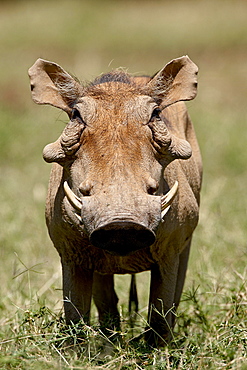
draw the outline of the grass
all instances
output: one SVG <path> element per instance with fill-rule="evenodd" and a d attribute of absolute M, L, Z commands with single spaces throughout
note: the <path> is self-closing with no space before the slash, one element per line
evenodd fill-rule
<path fill-rule="evenodd" d="M 247 369 L 247 306 L 246 263 L 247 259 L 246 236 L 247 224 L 246 169 L 247 157 L 246 102 L 247 80 L 246 68 L 247 46 L 246 20 L 247 4 L 242 0 L 210 1 L 109 1 L 22 1 L 0 2 L 0 110 L 1 114 L 0 133 L 0 257 L 2 262 L 0 272 L 0 369 L 152 369 Z M 62 314 L 61 274 L 59 258 L 48 237 L 43 216 L 46 190 L 50 168 L 42 159 L 42 149 L 48 143 L 57 139 L 66 121 L 65 115 L 50 107 L 37 107 L 31 101 L 26 71 L 39 56 L 55 61 L 82 79 L 90 79 L 98 74 L 119 66 L 127 67 L 133 73 L 153 73 L 171 59 L 187 53 L 200 67 L 198 97 L 188 107 L 197 132 L 204 163 L 204 178 L 200 222 L 195 234 L 185 287 L 178 313 L 178 323 L 172 343 L 159 350 L 150 350 L 138 335 L 143 332 L 147 315 L 147 292 L 149 284 L 149 272 L 137 276 L 140 310 L 134 329 L 130 327 L 127 308 L 129 276 L 116 276 L 122 324 L 122 346 L 115 345 L 115 354 L 102 359 L 101 335 L 98 329 L 94 309 L 91 329 L 84 325 L 71 331 L 65 328 Z M 76 342 L 75 331 L 82 340 Z"/>
<path fill-rule="evenodd" d="M 142 340 L 134 340 L 125 321 L 127 316 L 122 317 L 125 329 L 122 333 L 122 346 L 115 345 L 115 355 L 101 359 L 102 348 L 100 346 L 103 336 L 96 327 L 88 327 L 82 324 L 73 330 L 66 329 L 60 315 L 56 314 L 45 306 L 39 305 L 37 302 L 25 311 L 18 309 L 14 316 L 5 323 L 7 330 L 1 339 L 1 354 L 0 365 L 9 369 L 48 368 L 82 369 L 91 367 L 95 369 L 108 369 L 112 368 L 135 369 L 151 368 L 164 369 L 245 369 L 246 357 L 246 276 L 240 276 L 236 274 L 235 279 L 226 286 L 220 285 L 216 287 L 214 283 L 207 282 L 207 292 L 197 288 L 185 292 L 179 317 L 179 333 L 176 333 L 171 344 L 162 350 L 150 350 Z M 144 318 L 140 317 L 139 321 L 144 325 Z M 211 317 L 213 311 L 215 317 Z"/>

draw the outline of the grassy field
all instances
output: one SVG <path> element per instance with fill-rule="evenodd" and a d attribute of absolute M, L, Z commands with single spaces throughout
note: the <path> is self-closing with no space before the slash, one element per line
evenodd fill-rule
<path fill-rule="evenodd" d="M 246 24 L 247 2 L 239 0 L 130 1 L 20 1 L 0 2 L 0 162 L 0 261 L 0 369 L 152 369 L 247 369 L 247 214 L 246 186 L 247 182 L 247 112 L 246 108 L 247 82 L 247 28 Z M 123 346 L 116 348 L 115 354 L 104 359 L 100 358 L 98 347 L 100 335 L 94 328 L 84 327 L 84 342 L 70 346 L 76 335 L 63 328 L 62 311 L 61 275 L 59 258 L 47 235 L 44 219 L 44 204 L 50 168 L 42 159 L 42 147 L 58 138 L 67 117 L 51 107 L 38 107 L 31 101 L 27 70 L 38 57 L 55 61 L 82 80 L 89 80 L 101 73 L 120 66 L 127 67 L 129 72 L 152 74 L 170 60 L 186 53 L 199 67 L 199 96 L 187 105 L 195 126 L 203 157 L 204 173 L 200 223 L 195 234 L 186 283 L 178 315 L 178 323 L 172 343 L 159 350 L 149 350 L 142 341 L 134 337 L 144 329 L 147 312 L 148 273 L 138 275 L 138 289 L 141 302 L 139 316 L 133 332 L 128 323 L 126 286 L 130 276 L 117 276 L 117 284 L 123 328 Z M 90 347 L 90 351 L 85 352 L 85 347 Z"/>

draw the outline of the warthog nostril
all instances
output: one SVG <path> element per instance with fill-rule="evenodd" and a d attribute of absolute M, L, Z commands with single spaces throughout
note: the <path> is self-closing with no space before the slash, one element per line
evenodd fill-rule
<path fill-rule="evenodd" d="M 90 240 L 93 245 L 99 248 L 106 250 L 111 253 L 117 255 L 127 255 L 135 251 L 149 246 L 153 244 L 155 240 L 155 234 L 149 229 L 141 225 L 137 224 L 133 222 L 112 222 L 112 223 L 105 225 L 94 230 L 90 236 Z"/>

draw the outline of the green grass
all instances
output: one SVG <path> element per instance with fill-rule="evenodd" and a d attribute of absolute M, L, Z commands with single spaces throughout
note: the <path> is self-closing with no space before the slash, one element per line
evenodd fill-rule
<path fill-rule="evenodd" d="M 9 369 L 55 368 L 82 369 L 91 367 L 95 369 L 113 368 L 140 369 L 146 368 L 169 369 L 245 369 L 246 357 L 246 285 L 244 281 L 246 277 L 236 274 L 234 280 L 227 285 L 216 285 L 207 278 L 207 291 L 200 288 L 188 290 L 184 293 L 184 297 L 178 320 L 179 324 L 179 332 L 175 334 L 174 339 L 170 345 L 161 350 L 152 350 L 146 346 L 142 339 L 134 340 L 125 318 L 123 318 L 122 346 L 112 344 L 115 350 L 114 355 L 101 359 L 103 336 L 96 327 L 88 327 L 82 324 L 73 330 L 66 329 L 60 317 L 45 306 L 36 303 L 24 311 L 18 309 L 5 325 L 1 340 L 1 352 L 0 365 Z M 142 316 L 139 320 L 143 325 L 145 321 Z M 200 279 L 200 283 L 206 283 Z"/>
<path fill-rule="evenodd" d="M 247 3 L 241 0 L 193 1 L 75 1 L 24 1 L 0 2 L 0 118 L 0 257 L 2 262 L 0 272 L 0 369 L 150 369 L 247 369 L 247 248 L 246 243 L 247 217 L 246 213 L 247 153 L 246 105 L 247 75 L 246 71 L 247 43 L 246 23 Z M 178 313 L 178 322 L 172 343 L 159 350 L 150 350 L 138 335 L 143 332 L 147 315 L 149 272 L 137 276 L 140 306 L 138 319 L 133 330 L 129 325 L 127 308 L 129 276 L 116 276 L 122 324 L 122 346 L 115 345 L 115 353 L 103 359 L 101 346 L 102 338 L 93 309 L 92 328 L 82 326 L 71 331 L 66 329 L 63 322 L 60 261 L 47 235 L 44 218 L 44 203 L 50 168 L 42 159 L 42 149 L 48 143 L 57 139 L 66 121 L 65 115 L 50 107 L 38 107 L 31 101 L 27 70 L 39 56 L 55 61 L 80 78 L 88 80 L 103 72 L 122 66 L 134 73 L 154 73 L 170 60 L 187 53 L 199 66 L 199 91 L 197 99 L 187 104 L 195 126 L 203 157 L 204 171 L 200 223 L 195 233 L 185 287 Z M 76 342 L 75 331 L 81 340 Z"/>

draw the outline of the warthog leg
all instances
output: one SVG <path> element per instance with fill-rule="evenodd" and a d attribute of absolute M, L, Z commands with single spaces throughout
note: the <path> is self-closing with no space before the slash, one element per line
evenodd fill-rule
<path fill-rule="evenodd" d="M 179 267 L 178 271 L 176 287 L 174 300 L 175 310 L 178 307 L 183 289 L 185 279 L 189 256 L 191 243 L 191 239 L 190 237 L 186 246 L 182 252 L 179 257 Z M 173 326 L 175 325 L 175 321 L 176 317 L 174 314 L 172 318 L 173 320 Z"/>
<path fill-rule="evenodd" d="M 87 324 L 89 324 L 89 320 L 91 303 L 92 292 L 93 272 L 92 270 L 84 270 L 79 266 L 70 264 L 70 265 L 62 262 L 63 278 L 64 305 L 65 315 L 67 324 L 76 323 L 82 319 Z"/>
<path fill-rule="evenodd" d="M 155 347 L 165 345 L 167 341 L 171 341 L 174 320 L 173 317 L 175 309 L 174 304 L 175 293 L 179 261 L 179 257 L 175 255 L 169 258 L 169 263 L 163 266 L 156 264 L 151 268 L 151 274 L 150 295 L 148 319 L 150 326 L 146 333 L 146 340 L 150 345 Z"/>
<path fill-rule="evenodd" d="M 116 331 L 120 331 L 120 318 L 119 313 L 117 308 L 118 298 L 114 289 L 114 275 L 104 275 L 94 272 L 93 285 L 93 295 L 94 301 L 98 311 L 101 330 L 109 337 Z"/>
<path fill-rule="evenodd" d="M 150 327 L 146 334 L 146 338 L 149 344 L 153 346 L 160 346 L 165 345 L 166 341 L 172 340 L 172 332 L 175 324 L 176 316 L 176 310 L 179 304 L 184 284 L 188 260 L 191 241 L 191 237 L 180 255 L 167 256 L 167 260 L 165 265 L 154 265 L 151 270 L 151 279 L 150 296 L 149 315 L 148 313 Z"/>

